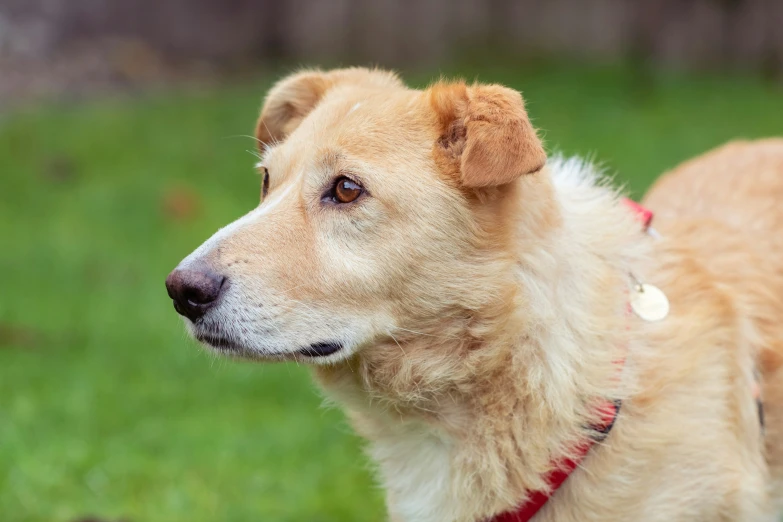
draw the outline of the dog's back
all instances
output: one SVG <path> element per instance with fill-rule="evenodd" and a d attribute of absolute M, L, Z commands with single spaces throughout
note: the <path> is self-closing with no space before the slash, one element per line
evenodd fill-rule
<path fill-rule="evenodd" d="M 783 227 L 783 139 L 768 139 L 751 142 L 733 142 L 685 163 L 659 180 L 648 193 L 644 203 L 656 212 L 655 226 L 663 235 L 672 234 L 694 251 L 701 262 L 730 296 L 738 313 L 749 323 L 748 340 L 757 351 L 757 366 L 760 376 L 766 423 L 765 440 L 771 471 L 778 484 L 776 496 L 781 497 L 783 478 L 783 319 L 783 236 L 779 233 Z"/>

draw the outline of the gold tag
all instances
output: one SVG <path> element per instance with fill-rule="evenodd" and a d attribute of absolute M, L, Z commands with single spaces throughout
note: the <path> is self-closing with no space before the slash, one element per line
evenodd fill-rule
<path fill-rule="evenodd" d="M 643 320 L 652 322 L 662 320 L 668 315 L 670 307 L 668 299 L 664 293 L 657 287 L 653 285 L 643 283 L 634 286 L 634 290 L 630 297 L 630 305 L 634 312 Z"/>

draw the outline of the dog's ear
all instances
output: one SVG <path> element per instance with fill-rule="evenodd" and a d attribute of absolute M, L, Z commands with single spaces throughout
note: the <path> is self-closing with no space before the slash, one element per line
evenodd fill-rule
<path fill-rule="evenodd" d="M 468 86 L 463 82 L 435 84 L 429 91 L 429 100 L 439 120 L 441 136 L 435 146 L 436 158 L 457 176 L 463 186 L 474 188 L 503 185 L 511 182 L 523 175 L 533 173 L 541 169 L 546 161 L 546 153 L 527 115 L 520 92 L 498 85 L 478 85 Z"/>
<path fill-rule="evenodd" d="M 266 144 L 285 139 L 317 105 L 328 91 L 338 85 L 353 84 L 371 87 L 382 87 L 401 86 L 402 84 L 395 74 L 388 71 L 356 67 L 354 68 L 338 69 L 326 72 L 318 70 L 304 70 L 286 77 L 276 83 L 270 90 L 265 99 L 256 127 L 256 138 L 260 141 L 259 145 Z"/>

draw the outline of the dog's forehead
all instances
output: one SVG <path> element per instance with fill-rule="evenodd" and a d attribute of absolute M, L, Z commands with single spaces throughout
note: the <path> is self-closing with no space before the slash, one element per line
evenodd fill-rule
<path fill-rule="evenodd" d="M 365 141 L 378 139 L 386 141 L 402 139 L 424 123 L 425 107 L 421 106 L 422 97 L 420 92 L 402 88 L 394 89 L 378 89 L 344 88 L 328 94 L 303 123 L 310 123 L 313 137 L 322 140 L 332 139 L 338 142 L 355 138 L 359 138 Z"/>
<path fill-rule="evenodd" d="M 342 89 L 325 98 L 302 122 L 282 144 L 269 150 L 266 159 L 271 162 L 284 164 L 287 171 L 298 170 L 306 164 L 314 162 L 322 163 L 323 156 L 347 156 L 372 161 L 411 152 L 416 149 L 416 144 L 429 144 L 433 138 L 433 119 L 422 99 L 421 92 L 407 89 L 384 90 Z"/>

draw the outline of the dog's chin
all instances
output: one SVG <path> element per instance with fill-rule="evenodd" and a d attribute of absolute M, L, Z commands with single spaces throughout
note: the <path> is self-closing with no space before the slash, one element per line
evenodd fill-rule
<path fill-rule="evenodd" d="M 293 351 L 275 351 L 264 349 L 259 349 L 251 347 L 238 340 L 210 333 L 198 332 L 194 329 L 190 331 L 195 339 L 212 350 L 223 356 L 240 359 L 260 361 L 289 361 L 308 362 L 316 364 L 331 364 L 348 357 L 349 353 L 344 344 L 338 341 L 324 341 L 311 344 Z"/>

